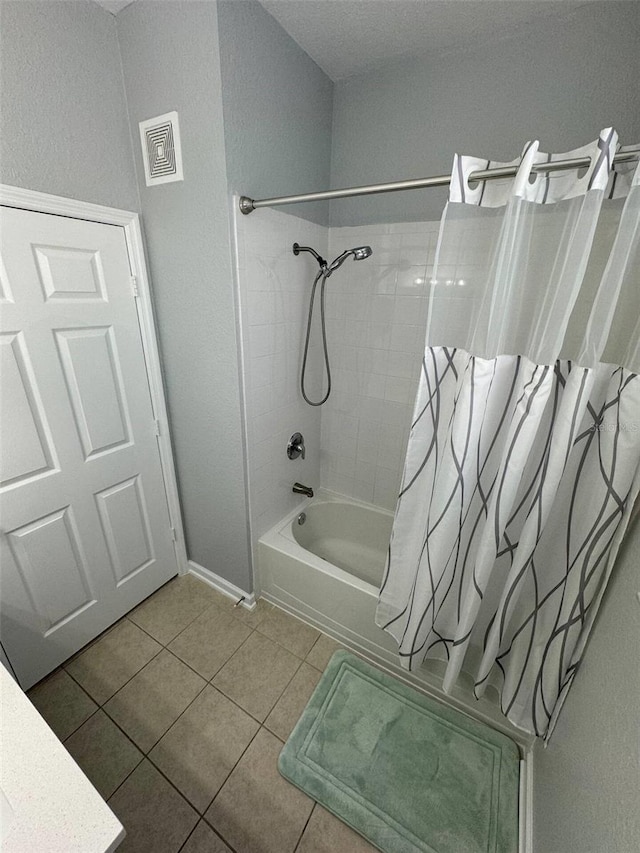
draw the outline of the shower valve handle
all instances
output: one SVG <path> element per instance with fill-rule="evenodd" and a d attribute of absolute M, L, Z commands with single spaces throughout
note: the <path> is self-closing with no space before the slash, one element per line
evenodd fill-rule
<path fill-rule="evenodd" d="M 304 438 L 300 432 L 296 432 L 291 437 L 287 446 L 287 455 L 289 459 L 293 460 L 301 456 L 305 460 L 305 449 Z"/>

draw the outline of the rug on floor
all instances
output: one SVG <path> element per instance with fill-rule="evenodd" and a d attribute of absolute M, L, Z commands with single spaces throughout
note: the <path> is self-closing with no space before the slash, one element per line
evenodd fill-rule
<path fill-rule="evenodd" d="M 301 717 L 281 753 L 278 766 L 282 775 L 386 853 L 518 853 L 518 828 L 519 751 L 514 742 L 506 736 L 426 696 L 345 651 L 335 652 Z"/>

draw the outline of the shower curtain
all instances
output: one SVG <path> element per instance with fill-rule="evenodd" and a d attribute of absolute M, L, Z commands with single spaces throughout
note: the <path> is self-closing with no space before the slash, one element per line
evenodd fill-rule
<path fill-rule="evenodd" d="M 403 663 L 410 669 L 431 656 L 447 660 L 444 688 L 450 692 L 462 668 L 473 675 L 478 698 L 490 683 L 500 692 L 502 711 L 515 726 L 540 737 L 549 737 L 579 664 L 640 485 L 640 166 L 612 165 L 618 137 L 610 127 L 592 144 L 565 154 L 541 154 L 537 142 L 527 144 L 522 157 L 510 164 L 455 156 L 449 198 L 443 215 L 431 288 L 425 352 L 388 558 L 375 621 L 396 638 Z M 520 163 L 516 177 L 470 185 L 468 178 L 473 171 Z M 533 174 L 534 163 L 589 156 L 587 169 Z"/>

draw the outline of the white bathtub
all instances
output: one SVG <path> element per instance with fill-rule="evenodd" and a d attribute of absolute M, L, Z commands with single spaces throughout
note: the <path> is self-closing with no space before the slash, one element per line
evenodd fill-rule
<path fill-rule="evenodd" d="M 392 527 L 393 517 L 390 512 L 371 506 L 362 505 L 337 499 L 329 500 L 325 498 L 311 501 L 302 514 L 298 513 L 291 525 L 282 531 L 286 537 L 290 529 L 294 540 L 304 549 L 335 568 L 340 569 L 370 585 L 375 593 L 381 584 Z"/>
<path fill-rule="evenodd" d="M 400 667 L 395 639 L 374 624 L 378 590 L 382 579 L 393 519 L 392 512 L 321 490 L 316 498 L 306 502 L 261 537 L 258 544 L 258 594 L 293 614 L 423 690 L 503 731 L 524 744 L 522 733 L 513 729 L 502 716 L 493 696 L 476 701 L 472 693 L 472 680 L 463 673 L 452 694 L 446 697 L 441 688 L 444 662 L 430 661 L 411 673 Z M 303 524 L 297 523 L 301 512 L 306 516 Z"/>

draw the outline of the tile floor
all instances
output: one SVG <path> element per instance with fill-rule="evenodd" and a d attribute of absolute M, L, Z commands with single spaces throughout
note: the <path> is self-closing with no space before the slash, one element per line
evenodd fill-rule
<path fill-rule="evenodd" d="M 374 848 L 277 773 L 277 757 L 338 644 L 314 629 L 263 601 L 252 611 L 233 608 L 231 601 L 190 575 L 171 581 L 80 653 L 28 693 L 32 701 L 124 825 L 128 834 L 118 853 L 358 853 L 374 853 Z"/>

